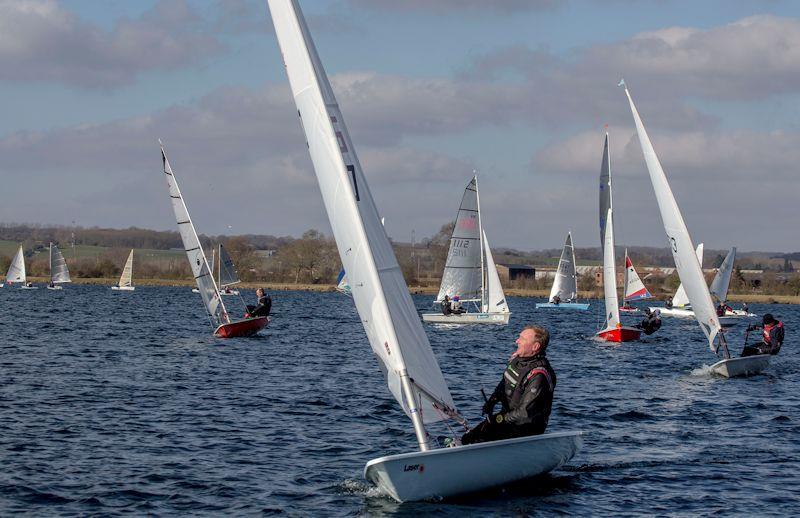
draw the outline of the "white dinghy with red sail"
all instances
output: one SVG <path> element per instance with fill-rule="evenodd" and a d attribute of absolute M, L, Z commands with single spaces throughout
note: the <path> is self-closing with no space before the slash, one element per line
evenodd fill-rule
<path fill-rule="evenodd" d="M 621 312 L 638 312 L 639 309 L 629 304 L 632 302 L 649 299 L 653 297 L 638 274 L 634 266 L 626 248 L 625 251 L 625 264 L 624 279 L 623 283 L 624 289 L 623 305 L 619 308 Z"/>
<path fill-rule="evenodd" d="M 624 81 L 620 81 L 620 86 L 624 87 L 634 119 L 637 133 L 658 203 L 662 220 L 678 273 L 687 296 L 691 304 L 694 315 L 707 339 L 710 348 L 716 354 L 722 351 L 723 359 L 711 366 L 712 372 L 726 377 L 743 376 L 757 374 L 768 366 L 770 355 L 758 355 L 735 358 L 731 355 L 704 276 L 693 247 L 690 235 L 659 160 Z"/>
<path fill-rule="evenodd" d="M 390 391 L 412 422 L 420 451 L 383 457 L 367 462 L 364 476 L 399 502 L 451 496 L 502 485 L 547 472 L 567 462 L 579 448 L 581 432 L 558 433 L 450 448 L 437 448 L 425 427 L 448 418 L 465 424 L 456 407 L 431 347 L 384 229 L 338 105 L 296 0 L 269 0 L 269 6 L 290 84 L 326 209 L 343 266 L 350 280 L 353 298 L 371 347 L 379 362 Z"/>
<path fill-rule="evenodd" d="M 221 338 L 251 336 L 257 333 L 267 325 L 269 321 L 268 317 L 245 318 L 238 320 L 232 320 L 222 300 L 215 280 L 204 253 L 202 247 L 182 196 L 174 173 L 167 158 L 162 143 L 161 150 L 164 171 L 168 185 L 171 201 L 184 247 L 199 291 L 210 320 L 214 329 L 214 335 Z"/>

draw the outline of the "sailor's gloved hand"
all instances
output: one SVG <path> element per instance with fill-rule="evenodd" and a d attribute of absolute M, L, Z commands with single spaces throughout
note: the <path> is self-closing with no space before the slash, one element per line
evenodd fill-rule
<path fill-rule="evenodd" d="M 489 399 L 484 404 L 482 408 L 482 414 L 485 415 L 491 415 L 492 412 L 496 403 L 493 400 Z"/>

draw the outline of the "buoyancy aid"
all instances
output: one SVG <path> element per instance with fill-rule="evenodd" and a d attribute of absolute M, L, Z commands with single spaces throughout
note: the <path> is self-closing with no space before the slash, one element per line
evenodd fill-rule
<path fill-rule="evenodd" d="M 544 385 L 546 389 L 535 398 L 536 407 L 520 420 L 519 424 L 534 424 L 546 426 L 551 410 L 554 391 L 557 381 L 555 373 L 544 354 L 531 357 L 516 357 L 512 359 L 504 373 L 504 397 L 503 406 L 505 412 L 514 412 L 532 402 L 526 392 L 531 383 L 537 375 L 541 375 L 545 381 Z"/>

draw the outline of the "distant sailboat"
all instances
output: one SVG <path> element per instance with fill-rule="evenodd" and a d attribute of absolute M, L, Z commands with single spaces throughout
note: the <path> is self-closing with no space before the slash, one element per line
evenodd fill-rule
<path fill-rule="evenodd" d="M 339 274 L 337 280 L 336 290 L 340 292 L 348 295 L 352 295 L 352 289 L 347 278 L 346 273 L 344 269 L 342 269 Z"/>
<path fill-rule="evenodd" d="M 590 303 L 581 303 L 577 302 L 577 276 L 573 242 L 571 236 L 571 232 L 568 232 L 555 275 L 549 298 L 547 303 L 537 303 L 535 308 L 586 310 L 590 307 Z"/>
<path fill-rule="evenodd" d="M 62 288 L 61 284 L 71 282 L 69 272 L 64 258 L 58 247 L 51 242 L 50 245 L 49 257 L 50 271 L 50 284 L 46 287 L 51 290 L 61 290 Z"/>
<path fill-rule="evenodd" d="M 134 291 L 135 289 L 132 283 L 134 249 L 131 249 L 122 272 L 118 285 L 110 287 L 113 291 Z"/>
<path fill-rule="evenodd" d="M 221 242 L 218 246 L 217 281 L 220 288 L 220 295 L 227 296 L 239 295 L 239 290 L 231 289 L 231 287 L 242 282 L 239 278 L 238 273 L 231 257 Z"/>
<path fill-rule="evenodd" d="M 256 334 L 267 325 L 269 321 L 267 317 L 246 318 L 232 321 L 221 299 L 218 288 L 183 199 L 174 174 L 168 161 L 162 144 L 161 149 L 163 166 L 169 189 L 169 193 L 179 230 L 189 263 L 210 320 L 214 328 L 214 335 L 223 338 L 249 336 Z"/>
<path fill-rule="evenodd" d="M 648 136 L 627 87 L 624 88 L 626 93 L 649 174 L 656 196 L 668 241 L 678 273 L 692 307 L 694 315 L 707 339 L 710 349 L 717 355 L 721 349 L 724 359 L 711 366 L 713 372 L 726 377 L 749 375 L 758 373 L 768 366 L 770 355 L 759 355 L 735 358 L 731 356 L 725 336 L 715 310 L 709 290 L 706 284 L 700 264 L 693 250 L 692 241 L 678 206 L 661 165 Z M 620 81 L 620 86 L 624 86 L 624 81 Z"/>
<path fill-rule="evenodd" d="M 616 282 L 615 245 L 613 223 L 612 179 L 611 174 L 609 144 L 609 136 L 606 132 L 601 168 L 599 195 L 600 218 L 599 216 L 601 242 L 603 253 L 603 278 L 605 309 L 605 327 L 596 333 L 597 337 L 606 341 L 619 342 L 626 342 L 640 339 L 641 329 L 625 326 L 621 323 Z"/>
<path fill-rule="evenodd" d="M 556 468 L 569 460 L 580 447 L 581 432 L 550 433 L 537 436 L 437 449 L 425 426 L 447 419 L 463 423 L 424 330 L 385 231 L 380 224 L 377 210 L 331 87 L 315 49 L 296 0 L 269 0 L 269 6 L 293 95 L 342 263 L 351 281 L 354 302 L 373 352 L 377 358 L 391 393 L 412 422 L 420 451 L 386 456 L 369 461 L 365 468 L 365 477 L 398 501 L 412 501 L 476 491 L 536 476 Z"/>
<path fill-rule="evenodd" d="M 21 287 L 25 289 L 36 289 L 32 285 L 31 287 L 27 286 L 26 269 L 23 248 L 20 244 L 20 246 L 12 261 L 6 275 L 6 282 L 10 286 L 14 284 L 21 284 Z"/>
<path fill-rule="evenodd" d="M 638 312 L 639 309 L 628 304 L 634 301 L 646 300 L 653 297 L 640 278 L 634 267 L 631 259 L 628 254 L 628 250 L 625 248 L 625 265 L 624 280 L 623 284 L 624 288 L 623 306 L 620 309 L 620 311 L 631 312 Z"/>
<path fill-rule="evenodd" d="M 464 191 L 451 238 L 447 260 L 444 268 L 440 289 L 434 304 L 442 304 L 446 295 L 451 299 L 458 297 L 461 303 L 473 304 L 477 311 L 460 313 L 453 313 L 446 315 L 441 312 L 423 313 L 423 321 L 431 323 L 464 324 L 471 323 L 508 324 L 510 313 L 485 234 L 482 228 L 479 195 L 476 175 L 474 176 Z"/>

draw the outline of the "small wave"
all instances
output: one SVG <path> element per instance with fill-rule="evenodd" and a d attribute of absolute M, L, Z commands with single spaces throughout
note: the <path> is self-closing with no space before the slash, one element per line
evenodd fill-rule
<path fill-rule="evenodd" d="M 780 415 L 773 418 L 772 421 L 785 422 L 791 421 L 791 420 L 788 416 L 782 415 Z"/>
<path fill-rule="evenodd" d="M 389 494 L 377 487 L 359 480 L 347 479 L 338 485 L 338 487 L 344 494 L 361 495 L 367 498 L 380 498 L 389 497 Z"/>
<path fill-rule="evenodd" d="M 625 412 L 611 415 L 612 420 L 623 421 L 636 421 L 649 420 L 654 417 L 646 413 L 633 410 Z"/>
<path fill-rule="evenodd" d="M 691 371 L 691 376 L 700 377 L 708 377 L 713 376 L 713 372 L 710 365 L 703 365 L 702 367 L 696 368 Z"/>

